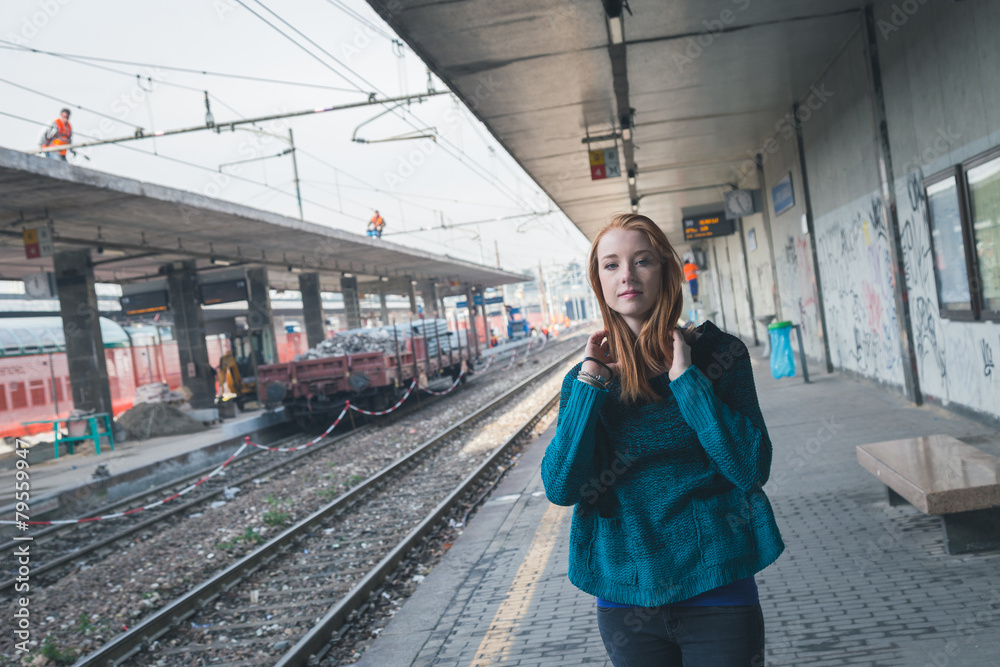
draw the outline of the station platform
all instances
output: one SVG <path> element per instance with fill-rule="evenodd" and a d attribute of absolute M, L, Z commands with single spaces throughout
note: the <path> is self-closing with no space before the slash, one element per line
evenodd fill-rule
<path fill-rule="evenodd" d="M 766 625 L 766 664 L 796 666 L 999 666 L 1000 658 L 1000 552 L 950 556 L 944 551 L 939 517 L 927 517 L 910 506 L 889 507 L 884 486 L 857 463 L 855 445 L 939 433 L 951 435 L 1000 457 L 1000 433 L 935 406 L 914 407 L 900 396 L 873 385 L 810 367 L 811 384 L 805 385 L 799 377 L 774 380 L 758 349 L 751 348 L 756 387 L 774 449 L 771 477 L 766 487 L 787 549 L 778 560 L 756 576 Z M 361 667 L 401 666 L 426 667 L 610 665 L 597 629 L 594 599 L 568 583 L 567 566 L 571 509 L 552 505 L 545 499 L 539 468 L 545 448 L 555 432 L 555 421 L 526 452 L 443 558 L 358 661 Z"/>
<path fill-rule="evenodd" d="M 102 445 L 101 454 L 97 455 L 90 444 L 70 456 L 64 445 L 59 459 L 49 458 L 38 463 L 29 455 L 33 519 L 58 508 L 63 494 L 84 488 L 88 489 L 87 497 L 93 497 L 103 503 L 122 498 L 224 460 L 239 446 L 225 447 L 226 442 L 285 422 L 284 409 L 273 410 L 255 410 L 244 412 L 194 433 L 115 442 L 115 449 Z M 12 465 L 0 468 L 0 487 L 13 489 L 16 470 Z M 45 456 L 50 456 L 52 445 L 41 443 L 32 448 L 45 447 Z"/>

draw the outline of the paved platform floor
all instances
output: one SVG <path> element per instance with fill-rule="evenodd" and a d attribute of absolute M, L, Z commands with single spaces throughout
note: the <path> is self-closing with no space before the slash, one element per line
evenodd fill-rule
<path fill-rule="evenodd" d="M 787 549 L 776 563 L 756 575 L 767 627 L 766 665 L 813 666 L 1000 667 L 1000 552 L 950 557 L 944 552 L 939 518 L 924 516 L 912 507 L 889 507 L 883 486 L 856 462 L 855 445 L 935 433 L 950 434 L 1000 457 L 1000 433 L 936 407 L 914 407 L 897 394 L 838 374 L 830 375 L 811 368 L 812 385 L 804 385 L 800 378 L 771 379 L 766 360 L 754 359 L 755 381 L 774 449 L 771 480 L 766 484 Z M 597 631 L 593 599 L 570 585 L 566 575 L 570 509 L 553 506 L 546 501 L 538 470 L 544 448 L 554 433 L 554 423 L 529 449 L 451 549 L 360 660 L 362 666 L 609 665 Z"/>

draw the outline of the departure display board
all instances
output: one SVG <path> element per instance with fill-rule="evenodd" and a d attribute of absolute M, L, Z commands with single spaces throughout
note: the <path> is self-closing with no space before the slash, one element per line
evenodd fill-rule
<path fill-rule="evenodd" d="M 165 290 L 160 290 L 120 296 L 120 302 L 122 310 L 126 315 L 133 315 L 164 311 L 168 308 L 168 292 Z"/>
<path fill-rule="evenodd" d="M 683 219 L 683 224 L 685 240 L 692 240 L 730 235 L 735 233 L 734 221 L 726 218 L 722 211 L 717 213 L 688 217 Z"/>
<path fill-rule="evenodd" d="M 202 302 L 205 305 L 248 300 L 247 283 L 245 279 L 241 278 L 233 280 L 210 283 L 204 283 L 199 286 Z"/>

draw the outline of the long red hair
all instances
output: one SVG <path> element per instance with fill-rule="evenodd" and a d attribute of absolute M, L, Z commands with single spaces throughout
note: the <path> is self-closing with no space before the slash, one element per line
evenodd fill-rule
<path fill-rule="evenodd" d="M 620 365 L 621 399 L 625 402 L 656 401 L 661 399 L 653 390 L 647 377 L 651 374 L 660 374 L 669 370 L 673 360 L 673 333 L 683 308 L 682 293 L 683 274 L 679 257 L 661 229 L 648 217 L 637 214 L 622 214 L 614 217 L 594 238 L 589 255 L 589 279 L 599 304 L 612 358 Z M 630 329 L 624 319 L 607 305 L 600 280 L 597 251 L 600 241 L 609 232 L 614 230 L 636 230 L 644 233 L 662 263 L 660 299 L 649 313 L 637 336 Z"/>

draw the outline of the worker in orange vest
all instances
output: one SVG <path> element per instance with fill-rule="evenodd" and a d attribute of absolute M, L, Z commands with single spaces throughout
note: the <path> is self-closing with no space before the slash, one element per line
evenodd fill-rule
<path fill-rule="evenodd" d="M 698 303 L 698 283 L 697 279 L 698 273 L 698 266 L 689 258 L 685 263 L 683 267 L 685 279 L 688 283 L 693 301 Z"/>
<path fill-rule="evenodd" d="M 376 238 L 381 238 L 382 232 L 386 222 L 384 220 L 377 210 L 376 210 L 368 226 L 368 235 L 378 237 Z"/>
<path fill-rule="evenodd" d="M 72 143 L 72 129 L 69 119 L 71 111 L 67 108 L 63 108 L 60 113 L 60 117 L 55 119 L 50 127 L 46 130 L 41 143 L 42 147 L 47 147 L 59 145 L 67 145 Z M 67 150 L 60 151 L 50 151 L 45 153 L 45 157 L 67 161 Z"/>

